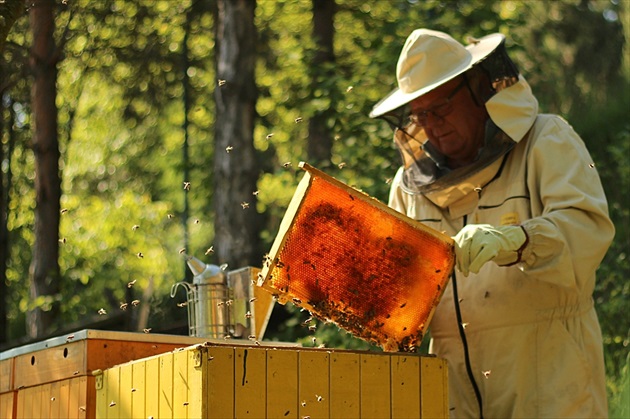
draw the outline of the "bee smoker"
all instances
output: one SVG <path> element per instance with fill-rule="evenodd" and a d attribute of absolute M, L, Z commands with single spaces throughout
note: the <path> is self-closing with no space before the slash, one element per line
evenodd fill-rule
<path fill-rule="evenodd" d="M 226 264 L 219 266 L 205 263 L 192 256 L 186 256 L 186 263 L 194 275 L 192 284 L 182 281 L 174 284 L 171 290 L 171 297 L 175 296 L 178 286 L 183 286 L 187 292 L 188 322 L 190 336 L 213 338 L 224 338 L 231 335 L 232 331 L 231 320 L 231 291 L 227 284 Z"/>

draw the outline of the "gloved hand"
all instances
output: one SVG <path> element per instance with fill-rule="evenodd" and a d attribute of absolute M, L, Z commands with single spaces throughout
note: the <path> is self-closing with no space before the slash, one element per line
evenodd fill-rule
<path fill-rule="evenodd" d="M 528 242 L 528 237 L 523 227 L 513 225 L 496 227 L 485 224 L 473 224 L 465 226 L 454 238 L 457 268 L 467 277 L 470 272 L 477 273 L 485 263 L 491 260 L 501 266 L 506 266 L 514 264 L 520 261 L 522 252 Z"/>

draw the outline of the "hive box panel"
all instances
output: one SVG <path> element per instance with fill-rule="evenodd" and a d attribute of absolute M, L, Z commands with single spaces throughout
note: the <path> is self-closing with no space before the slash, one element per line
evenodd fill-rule
<path fill-rule="evenodd" d="M 306 418 L 448 418 L 447 381 L 446 360 L 405 353 L 382 353 L 295 347 L 217 343 L 208 342 L 157 356 L 131 362 L 107 369 L 98 377 L 96 395 L 96 418 L 103 418 Z"/>
<path fill-rule="evenodd" d="M 365 194 L 338 181 L 307 164 L 300 164 L 306 172 L 297 189 L 284 217 L 278 234 L 263 267 L 258 284 L 276 296 L 280 303 L 292 302 L 307 309 L 317 317 L 333 322 L 358 337 L 377 344 L 389 351 L 414 351 L 419 345 L 428 327 L 430 318 L 444 290 L 454 263 L 453 240 L 448 237 L 395 211 Z"/>
<path fill-rule="evenodd" d="M 0 418 L 74 418 L 95 417 L 95 387 L 96 379 L 93 373 L 124 362 L 170 351 L 174 349 L 205 341 L 199 338 L 153 334 L 83 330 L 74 333 L 19 347 L 1 353 L 0 372 L 2 379 L 0 386 Z"/>

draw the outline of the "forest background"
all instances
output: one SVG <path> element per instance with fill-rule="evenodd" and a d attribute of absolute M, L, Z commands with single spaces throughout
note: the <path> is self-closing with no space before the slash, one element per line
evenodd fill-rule
<path fill-rule="evenodd" d="M 570 121 L 588 146 L 602 178 L 617 231 L 614 242 L 599 270 L 595 300 L 604 335 L 611 415 L 630 416 L 629 354 L 630 334 L 630 208 L 628 194 L 630 187 L 630 1 L 626 0 L 496 1 L 343 0 L 1 0 L 0 11 L 0 349 L 90 326 L 167 333 L 186 331 L 186 313 L 169 294 L 172 284 L 190 276 L 183 252 L 215 264 L 227 263 L 231 269 L 260 265 L 275 236 L 286 207 L 302 174 L 296 163 L 305 161 L 384 202 L 399 161 L 387 123 L 366 117 L 372 106 L 395 86 L 395 66 L 402 44 L 412 29 L 427 27 L 448 32 L 461 41 L 499 31 L 506 35 L 508 50 L 538 97 L 542 112 L 558 113 Z M 275 309 L 266 339 L 309 343 L 312 333 L 300 326 L 306 314 L 289 306 Z M 328 325 L 320 325 L 313 335 L 328 346 L 378 350 Z M 122 311 L 119 305 L 138 298 L 138 309 Z"/>

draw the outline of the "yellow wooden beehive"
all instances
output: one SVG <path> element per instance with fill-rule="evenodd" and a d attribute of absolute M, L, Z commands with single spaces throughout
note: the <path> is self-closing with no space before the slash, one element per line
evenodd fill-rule
<path fill-rule="evenodd" d="M 96 378 L 96 418 L 103 418 L 335 418 L 448 418 L 447 395 L 447 369 L 445 360 L 405 353 L 381 353 L 294 347 L 206 343 L 110 368 Z"/>
<path fill-rule="evenodd" d="M 105 369 L 121 363 L 171 351 L 175 348 L 205 341 L 204 339 L 182 336 L 89 330 L 83 330 L 74 333 L 19 347 L 1 353 L 0 366 L 0 418 L 30 419 L 41 418 L 90 418 L 95 416 L 95 377 L 92 372 Z"/>

